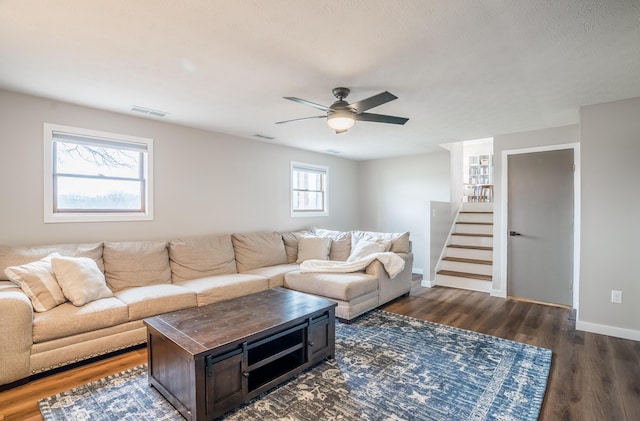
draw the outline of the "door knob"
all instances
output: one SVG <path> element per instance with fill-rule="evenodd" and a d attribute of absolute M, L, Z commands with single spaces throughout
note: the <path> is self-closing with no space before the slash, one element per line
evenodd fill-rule
<path fill-rule="evenodd" d="M 521 236 L 522 234 L 518 232 L 514 231 L 510 231 L 509 234 L 511 236 Z"/>

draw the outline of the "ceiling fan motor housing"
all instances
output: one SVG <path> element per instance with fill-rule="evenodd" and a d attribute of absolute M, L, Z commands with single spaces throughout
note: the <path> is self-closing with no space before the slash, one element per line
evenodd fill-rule
<path fill-rule="evenodd" d="M 337 87 L 332 90 L 333 95 L 339 100 L 343 100 L 344 99 L 348 96 L 350 92 L 350 88 L 341 87 Z"/>
<path fill-rule="evenodd" d="M 328 112 L 329 114 L 336 111 L 341 110 L 346 110 L 354 112 L 353 111 L 353 110 L 348 102 L 343 100 L 339 100 L 335 102 L 329 107 Z"/>

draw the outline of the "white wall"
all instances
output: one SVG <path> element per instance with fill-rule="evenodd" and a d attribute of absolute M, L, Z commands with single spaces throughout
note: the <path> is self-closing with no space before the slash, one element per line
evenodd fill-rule
<path fill-rule="evenodd" d="M 456 210 L 461 206 L 464 195 L 464 147 L 464 142 L 455 142 L 449 144 L 443 145 L 450 153 L 450 201 Z"/>
<path fill-rule="evenodd" d="M 580 306 L 577 325 L 581 329 L 640 340 L 640 273 L 637 268 L 640 255 L 640 182 L 640 98 L 584 107 L 581 111 L 582 211 Z M 611 304 L 611 290 L 623 291 L 623 304 Z"/>
<path fill-rule="evenodd" d="M 358 167 L 358 162 L 321 154 L 130 116 L 0 90 L 0 237 L 0 244 L 20 245 L 83 241 L 160 239 L 190 235 L 268 230 L 280 231 L 297 229 L 314 225 L 335 229 L 355 229 L 358 225 Z M 97 130 L 146 137 L 154 139 L 155 177 L 155 220 L 146 222 L 132 222 L 43 224 L 43 122 L 47 122 Z M 289 214 L 289 173 L 291 160 L 329 166 L 329 217 L 291 218 Z"/>
<path fill-rule="evenodd" d="M 429 226 L 427 232 L 430 233 L 430 241 L 428 244 L 429 250 L 427 254 L 429 261 L 424 265 L 429 267 L 428 273 L 425 267 L 422 286 L 432 286 L 431 281 L 435 280 L 437 266 L 440 258 L 447 244 L 452 227 L 458 213 L 460 206 L 460 202 L 445 202 L 431 201 L 430 206 L 431 212 L 429 220 Z"/>
<path fill-rule="evenodd" d="M 360 163 L 360 229 L 373 231 L 396 232 L 410 231 L 414 257 L 414 271 L 429 273 L 429 268 L 426 256 L 429 251 L 427 243 L 427 230 L 431 201 L 450 201 L 450 160 L 448 151 L 434 153 L 404 157 L 364 161 Z"/>

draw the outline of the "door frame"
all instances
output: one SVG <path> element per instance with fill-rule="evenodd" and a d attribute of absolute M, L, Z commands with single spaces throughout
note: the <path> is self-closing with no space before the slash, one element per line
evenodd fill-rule
<path fill-rule="evenodd" d="M 579 309 L 580 249 L 580 234 L 581 226 L 580 219 L 581 199 L 580 194 L 581 190 L 580 177 L 581 172 L 580 147 L 580 143 L 569 143 L 507 150 L 502 150 L 501 163 L 501 187 L 499 204 L 502 216 L 500 224 L 496 227 L 498 231 L 497 236 L 501 241 L 500 254 L 500 265 L 494 269 L 498 271 L 493 277 L 500 280 L 499 288 L 495 289 L 495 280 L 493 295 L 507 297 L 508 270 L 508 228 L 509 224 L 508 203 L 508 157 L 512 155 L 559 150 L 573 149 L 575 170 L 573 178 L 574 200 L 573 269 L 573 308 Z"/>

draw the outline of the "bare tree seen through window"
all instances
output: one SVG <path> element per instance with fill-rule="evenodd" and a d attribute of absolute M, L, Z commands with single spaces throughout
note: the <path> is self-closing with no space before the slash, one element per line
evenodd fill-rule
<path fill-rule="evenodd" d="M 125 148 L 57 141 L 53 143 L 54 151 L 54 210 L 61 212 L 143 212 L 145 200 L 144 165 L 144 152 Z"/>

